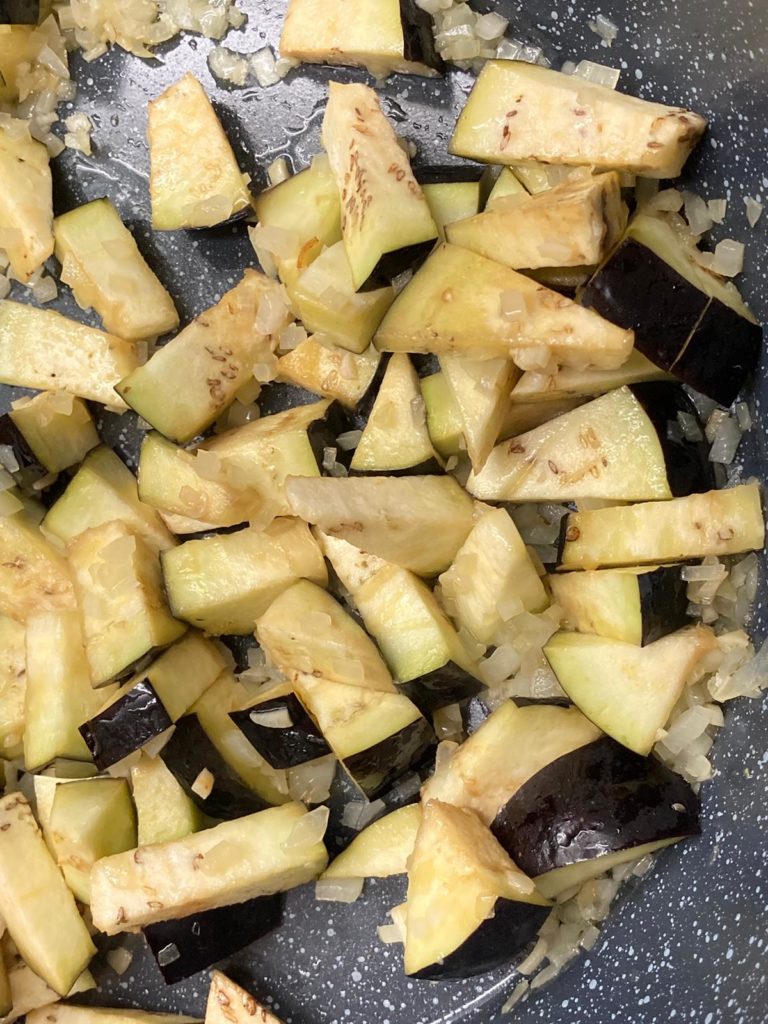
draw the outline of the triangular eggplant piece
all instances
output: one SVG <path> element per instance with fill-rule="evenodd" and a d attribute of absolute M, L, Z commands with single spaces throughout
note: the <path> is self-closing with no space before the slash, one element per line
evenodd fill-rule
<path fill-rule="evenodd" d="M 433 576 L 447 568 L 471 529 L 474 511 L 472 501 L 455 480 L 448 476 L 424 476 L 402 477 L 379 476 L 367 478 L 312 478 L 290 477 L 285 488 L 294 515 L 333 536 L 348 540 L 357 547 L 424 576 Z"/>
<path fill-rule="evenodd" d="M 648 755 L 698 662 L 716 647 L 715 635 L 709 628 L 698 626 L 680 630 L 645 647 L 593 635 L 562 632 L 555 635 L 543 650 L 564 690 L 587 717 L 606 733 L 636 753 Z"/>
<path fill-rule="evenodd" d="M 483 466 L 499 436 L 509 399 L 510 390 L 520 372 L 509 359 L 477 360 L 457 355 L 443 355 L 440 360 L 440 366 L 455 399 L 460 413 L 467 450 L 474 469 L 478 472 Z"/>
<path fill-rule="evenodd" d="M 316 722 L 332 750 L 343 764 L 352 780 L 368 799 L 373 799 L 388 789 L 399 777 L 419 764 L 435 740 L 431 727 L 415 705 L 405 696 L 332 681 L 304 673 L 297 673 L 293 678 L 295 691 L 309 713 Z"/>
<path fill-rule="evenodd" d="M 629 502 L 672 498 L 665 457 L 656 428 L 630 390 L 624 387 L 599 398 L 513 439 L 503 442 L 495 448 L 480 472 L 472 473 L 467 484 L 468 491 L 480 499 L 498 501 L 550 501 L 561 502 L 589 498 Z"/>
<path fill-rule="evenodd" d="M 281 1024 L 280 1020 L 246 991 L 220 971 L 213 971 L 205 1015 L 204 1024 Z"/>
<path fill-rule="evenodd" d="M 410 860 L 404 959 L 406 974 L 423 978 L 464 977 L 479 973 L 510 959 L 531 940 L 549 913 L 549 907 L 536 890 L 534 883 L 517 867 L 474 812 L 432 800 L 424 805 L 421 823 Z"/>
<path fill-rule="evenodd" d="M 633 332 L 616 326 L 518 272 L 461 247 L 445 243 L 436 248 L 393 303 L 376 332 L 375 343 L 380 350 L 398 352 L 463 353 L 477 359 L 511 356 L 521 369 L 540 370 L 554 360 L 557 364 L 581 367 L 618 368 L 631 355 Z"/>
<path fill-rule="evenodd" d="M 441 468 L 428 431 L 424 405 L 416 372 L 406 354 L 396 354 L 390 359 L 368 419 L 349 467 L 353 473 L 368 474 L 410 475 L 438 472 Z"/>

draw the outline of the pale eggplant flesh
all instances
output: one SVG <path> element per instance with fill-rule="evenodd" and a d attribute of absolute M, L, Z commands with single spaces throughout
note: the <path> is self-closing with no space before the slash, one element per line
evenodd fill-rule
<path fill-rule="evenodd" d="M 411 975 L 414 979 L 434 981 L 465 978 L 484 973 L 509 962 L 516 954 L 520 952 L 532 941 L 551 911 L 550 906 L 540 906 L 499 897 L 495 903 L 493 916 L 485 920 L 460 946 L 441 961 L 434 963 Z"/>
<path fill-rule="evenodd" d="M 294 693 L 285 695 L 262 701 L 252 707 L 230 713 L 230 717 L 249 741 L 271 766 L 277 769 L 288 769 L 331 753 L 330 748 L 323 736 Z M 254 712 L 287 712 L 292 724 L 281 729 L 261 724 L 252 717 Z"/>
<path fill-rule="evenodd" d="M 120 698 L 99 712 L 81 726 L 79 730 L 98 768 L 103 771 L 118 762 L 170 728 L 173 723 L 165 707 L 149 681 L 145 679 L 139 682 Z"/>
<path fill-rule="evenodd" d="M 590 744 L 564 755 L 543 768 L 517 791 L 498 813 L 491 826 L 491 831 L 510 856 L 524 872 L 535 878 L 553 870 L 650 843 L 678 839 L 699 834 L 699 801 L 691 786 L 679 775 L 654 758 L 643 757 L 627 749 L 609 737 L 603 737 Z"/>
<path fill-rule="evenodd" d="M 183 918 L 148 925 L 142 931 L 166 984 L 172 985 L 208 968 L 261 938 L 280 924 L 282 915 L 282 900 L 278 894 L 251 899 L 243 903 L 200 912 Z"/>
<path fill-rule="evenodd" d="M 270 804 L 247 787 L 234 770 L 225 762 L 204 730 L 197 717 L 194 713 L 179 720 L 169 741 L 163 748 L 160 755 L 168 768 L 197 807 L 210 817 L 225 820 L 241 817 L 266 809 Z M 192 787 L 205 768 L 213 775 L 213 787 L 208 797 L 203 797 Z"/>

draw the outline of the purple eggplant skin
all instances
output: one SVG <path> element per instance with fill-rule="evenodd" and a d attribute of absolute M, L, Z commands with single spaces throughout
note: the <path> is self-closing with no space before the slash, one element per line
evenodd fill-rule
<path fill-rule="evenodd" d="M 278 894 L 256 898 L 239 904 L 201 912 L 183 918 L 152 924 L 143 929 L 143 933 L 166 984 L 172 985 L 210 967 L 244 948 L 279 926 L 282 915 L 282 901 Z M 168 946 L 175 946 L 179 956 L 165 962 L 175 952 Z"/>
<path fill-rule="evenodd" d="M 427 715 L 449 705 L 471 699 L 485 688 L 483 683 L 452 661 L 448 661 L 443 666 L 406 682 L 398 682 L 398 689 L 414 703 L 423 714 Z"/>
<path fill-rule="evenodd" d="M 81 725 L 79 730 L 99 770 L 105 770 L 142 747 L 148 742 L 171 727 L 173 723 L 163 703 L 149 681 L 145 679 L 139 682 L 122 697 Z"/>
<path fill-rule="evenodd" d="M 722 303 L 712 300 L 697 326 L 689 342 L 672 368 L 672 373 L 688 385 L 726 407 L 736 400 L 745 383 L 756 371 L 762 348 L 763 331 L 759 325 L 749 321 Z"/>
<path fill-rule="evenodd" d="M 686 837 L 700 834 L 698 797 L 684 779 L 653 758 L 640 757 L 607 736 L 553 761 L 522 786 L 500 810 L 491 826 L 493 834 L 522 871 L 534 878 L 552 870 L 664 839 Z"/>
<path fill-rule="evenodd" d="M 369 289 L 369 281 L 374 281 L 390 283 L 401 274 L 409 270 L 416 271 L 423 264 L 437 242 L 436 238 L 422 243 L 418 243 L 385 253 L 380 258 L 370 276 L 358 291 L 364 291 Z"/>
<path fill-rule="evenodd" d="M 465 978 L 484 973 L 507 963 L 529 945 L 550 913 L 552 908 L 499 898 L 494 905 L 494 915 L 483 922 L 460 946 L 441 961 L 434 963 L 411 975 L 414 979 L 436 981 Z"/>
<path fill-rule="evenodd" d="M 210 817 L 221 820 L 228 820 L 248 815 L 267 808 L 271 805 L 247 787 L 237 774 L 223 759 L 202 727 L 196 715 L 188 715 L 178 720 L 172 737 L 159 753 L 165 764 L 197 807 Z M 204 769 L 208 769 L 214 777 L 213 789 L 207 798 L 202 798 L 192 788 L 199 775 Z"/>
<path fill-rule="evenodd" d="M 343 408 L 338 402 L 333 402 L 322 419 L 316 420 L 310 425 L 307 431 L 309 441 L 317 462 L 318 468 L 322 470 L 324 450 L 329 447 L 336 448 L 336 461 L 348 468 L 354 453 L 353 449 L 346 451 L 339 446 L 337 439 L 340 434 L 357 429 L 363 429 L 358 426 L 358 416 L 357 411 L 352 412 Z"/>
<path fill-rule="evenodd" d="M 346 758 L 343 762 L 345 769 L 369 800 L 374 800 L 391 788 L 406 772 L 418 769 L 430 755 L 436 740 L 433 730 L 426 719 L 420 718 L 403 729 L 372 746 Z"/>
<path fill-rule="evenodd" d="M 39 462 L 23 434 L 19 429 L 9 413 L 0 416 L 0 444 L 10 447 L 16 459 L 20 471 L 28 468 L 32 468 L 39 471 L 40 475 L 46 475 L 48 471 Z"/>
<path fill-rule="evenodd" d="M 438 356 L 428 353 L 414 353 L 410 355 L 410 359 L 420 379 L 430 376 L 441 371 L 441 369 Z"/>
<path fill-rule="evenodd" d="M 594 310 L 618 326 L 635 331 L 635 347 L 663 370 L 670 370 L 694 331 L 709 302 L 709 298 L 652 251 L 634 238 L 625 239 L 609 258 L 596 272 L 582 291 L 581 304 Z M 724 359 L 729 359 L 726 346 L 723 352 Z"/>
<path fill-rule="evenodd" d="M 295 695 L 289 694 L 258 703 L 255 707 L 230 713 L 230 717 L 252 745 L 271 766 L 277 769 L 288 769 L 326 755 L 332 752 L 322 734 Z M 265 711 L 287 711 L 292 721 L 293 726 L 282 728 L 271 728 L 254 722 L 251 717 L 252 710 Z"/>
<path fill-rule="evenodd" d="M 642 635 L 641 644 L 645 646 L 690 624 L 688 613 L 687 584 L 682 578 L 679 565 L 662 567 L 638 576 L 642 622 Z"/>
<path fill-rule="evenodd" d="M 491 714 L 493 710 L 484 698 L 484 694 L 480 693 L 460 703 L 460 709 L 463 729 L 467 736 L 472 735 L 484 722 Z"/>
<path fill-rule="evenodd" d="M 423 10 L 412 0 L 400 0 L 400 12 L 404 43 L 404 60 L 422 63 L 443 75 L 445 69 L 445 65 L 436 48 L 432 20 L 429 14 Z"/>
<path fill-rule="evenodd" d="M 692 415 L 698 419 L 696 407 L 679 383 L 665 381 L 656 381 L 631 385 L 631 390 L 654 425 L 664 454 L 669 484 L 674 497 L 687 496 L 694 493 L 704 493 L 717 487 L 713 463 L 709 461 L 709 445 L 704 441 L 690 441 L 681 436 L 679 440 L 669 436 L 669 422 L 676 424 L 678 411 Z"/>

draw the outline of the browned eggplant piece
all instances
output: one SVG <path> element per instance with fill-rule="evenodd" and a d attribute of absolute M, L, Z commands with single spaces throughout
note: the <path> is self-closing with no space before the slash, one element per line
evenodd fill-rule
<path fill-rule="evenodd" d="M 330 747 L 301 703 L 292 692 L 262 701 L 250 708 L 230 713 L 230 717 L 258 752 L 276 769 L 287 769 L 326 755 L 330 752 Z M 283 715 L 292 723 L 280 726 L 265 724 L 271 715 Z"/>
<path fill-rule="evenodd" d="M 81 726 L 79 730 L 98 768 L 104 770 L 121 760 L 170 728 L 173 723 L 166 709 L 149 680 L 145 679 L 139 682 L 118 699 L 99 712 Z"/>
<path fill-rule="evenodd" d="M 179 721 L 171 738 L 159 754 L 168 768 L 198 808 L 211 817 L 224 820 L 242 817 L 267 808 L 270 804 L 247 787 L 237 774 L 223 759 L 198 720 L 195 714 L 186 716 Z M 196 792 L 195 782 L 206 768 L 213 777 L 212 790 L 206 798 Z"/>
<path fill-rule="evenodd" d="M 519 867 L 536 880 L 542 894 L 551 896 L 619 864 L 636 858 L 684 838 L 699 834 L 699 800 L 687 781 L 654 758 L 646 758 L 633 753 L 607 736 L 552 761 L 522 786 L 500 810 L 490 830 Z"/>
<path fill-rule="evenodd" d="M 253 899 L 242 903 L 201 912 L 183 918 L 156 923 L 145 927 L 143 933 L 166 984 L 172 985 L 206 969 L 261 938 L 280 924 L 282 913 L 282 900 L 278 894 Z"/>
<path fill-rule="evenodd" d="M 677 424 L 678 412 L 698 418 L 696 407 L 680 385 L 672 382 L 654 381 L 631 385 L 630 389 L 638 400 L 655 427 L 666 460 L 669 485 L 674 498 L 715 489 L 716 485 L 713 463 L 709 461 L 709 445 L 704 441 L 690 441 L 674 432 L 670 433 L 670 424 Z"/>

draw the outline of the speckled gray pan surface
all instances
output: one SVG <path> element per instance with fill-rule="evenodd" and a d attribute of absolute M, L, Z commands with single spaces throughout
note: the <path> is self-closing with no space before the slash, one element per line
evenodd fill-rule
<path fill-rule="evenodd" d="M 768 1021 L 767 950 L 768 720 L 765 701 L 742 701 L 728 708 L 728 727 L 715 749 L 716 778 L 704 788 L 704 837 L 661 856 L 654 871 L 620 902 L 595 948 L 550 986 L 514 1011 L 518 1023 L 664 1024 L 686 1020 L 702 1024 L 764 1024 Z M 644 97 L 691 106 L 713 119 L 710 134 L 690 167 L 690 176 L 707 198 L 729 197 L 728 221 L 714 235 L 748 240 L 748 268 L 741 285 L 756 311 L 768 320 L 767 215 L 752 233 L 747 227 L 742 196 L 768 197 L 768 5 L 765 0 L 706 0 L 681 3 L 634 0 L 601 8 L 621 26 L 617 42 L 607 51 L 586 25 L 601 7 L 531 0 L 524 13 L 508 2 L 495 7 L 512 18 L 517 34 L 542 45 L 556 68 L 565 58 L 589 58 L 622 67 L 621 88 Z M 89 66 L 78 66 L 80 89 L 76 106 L 93 117 L 95 152 L 91 159 L 69 152 L 57 161 L 57 201 L 60 211 L 105 194 L 112 197 L 186 317 L 198 313 L 230 286 L 252 257 L 242 225 L 211 233 L 150 234 L 144 105 L 187 69 L 197 72 L 214 99 L 244 166 L 261 188 L 269 161 L 284 153 L 300 168 L 318 149 L 327 78 L 365 78 L 362 73 L 301 68 L 272 89 L 218 89 L 206 66 L 207 42 L 188 37 L 167 48 L 156 62 L 145 62 L 117 51 Z M 513 968 L 464 982 L 410 982 L 403 977 L 399 948 L 379 944 L 375 929 L 404 895 L 403 879 L 369 885 L 363 898 L 352 906 L 314 902 L 311 887 L 289 894 L 282 928 L 225 965 L 289 1024 L 426 1024 L 493 1021 L 516 980 Z M 456 114 L 471 85 L 471 76 L 453 71 L 444 82 L 395 77 L 381 87 L 386 109 L 419 148 L 418 162 L 443 162 Z M 166 989 L 137 936 L 127 938 L 136 955 L 129 974 L 120 979 L 99 959 L 100 1001 L 202 1014 L 208 974 Z M 232 35 L 229 45 L 245 51 L 278 41 L 282 0 L 240 0 L 249 17 L 248 30 Z M 759 474 L 765 463 L 765 367 L 755 396 L 758 425 L 746 442 L 748 471 Z M 124 455 L 134 456 L 137 437 L 125 419 L 107 431 Z M 76 313 L 70 298 L 61 297 L 59 308 Z M 761 605 L 755 632 L 766 629 Z"/>

